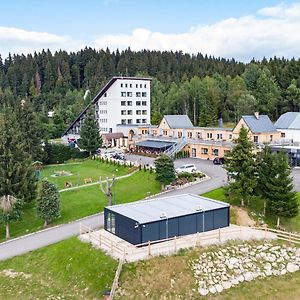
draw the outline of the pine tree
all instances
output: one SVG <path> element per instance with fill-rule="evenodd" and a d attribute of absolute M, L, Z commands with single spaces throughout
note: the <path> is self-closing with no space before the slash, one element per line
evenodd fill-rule
<path fill-rule="evenodd" d="M 54 184 L 47 181 L 48 180 L 43 180 L 39 197 L 37 199 L 37 215 L 43 219 L 44 221 L 44 225 L 45 227 L 55 219 L 60 217 L 60 200 L 59 193 L 57 188 Z"/>
<path fill-rule="evenodd" d="M 243 207 L 246 199 L 248 203 L 250 197 L 253 193 L 254 189 L 256 185 L 256 176 L 255 155 L 253 152 L 253 144 L 248 138 L 248 131 L 243 125 L 240 131 L 239 136 L 235 142 L 236 144 L 226 157 L 225 162 L 225 168 L 232 179 L 229 183 L 228 190 L 231 194 L 232 193 L 237 196 L 241 197 L 241 204 Z"/>
<path fill-rule="evenodd" d="M 90 153 L 90 157 L 102 144 L 102 140 L 99 131 L 99 126 L 97 121 L 95 117 L 95 113 L 94 108 L 90 107 L 87 113 L 82 127 L 80 133 L 80 138 L 78 142 L 79 147 L 83 149 L 84 149 Z"/>
<path fill-rule="evenodd" d="M 298 205 L 297 196 L 293 186 L 293 180 L 291 176 L 291 170 L 288 163 L 288 159 L 285 153 L 280 152 L 273 154 L 275 157 L 273 166 L 274 172 L 273 176 L 269 178 L 269 181 L 265 188 L 265 192 L 264 193 L 267 200 L 267 213 L 273 215 L 277 216 L 277 226 L 279 227 L 281 217 L 290 218 L 294 217 L 298 215 Z"/>
<path fill-rule="evenodd" d="M 16 118 L 14 114 L 11 110 L 5 111 L 3 120 L 0 125 L 0 195 L 1 199 L 0 212 L 0 222 L 5 224 L 6 228 L 6 235 L 9 239 L 9 225 L 11 221 L 19 219 L 21 215 L 21 211 L 20 211 L 23 201 L 30 201 L 34 199 L 36 195 L 36 183 L 34 175 L 34 171 L 31 164 L 30 156 L 25 151 L 25 146 L 23 137 L 16 124 Z"/>
<path fill-rule="evenodd" d="M 161 155 L 160 157 L 155 160 L 154 165 L 155 163 L 156 176 L 156 180 L 157 180 L 161 183 L 163 187 L 168 184 L 169 184 L 176 179 L 175 171 L 174 167 L 174 163 L 172 159 L 166 155 Z"/>

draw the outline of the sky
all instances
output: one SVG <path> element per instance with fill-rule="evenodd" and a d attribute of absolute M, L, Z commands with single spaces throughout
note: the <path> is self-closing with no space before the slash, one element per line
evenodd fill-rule
<path fill-rule="evenodd" d="M 53 51 L 58 50 L 77 51 L 87 46 L 98 49 L 107 48 L 113 50 L 130 48 L 137 51 L 142 49 L 161 50 L 180 50 L 184 52 L 194 54 L 199 52 L 219 57 L 232 58 L 242 61 L 248 61 L 253 58 L 258 59 L 280 56 L 300 58 L 300 1 L 246 0 L 180 0 L 41 0 L 0 0 L 0 53 L 3 59 L 10 53 L 26 54 L 48 48 Z"/>

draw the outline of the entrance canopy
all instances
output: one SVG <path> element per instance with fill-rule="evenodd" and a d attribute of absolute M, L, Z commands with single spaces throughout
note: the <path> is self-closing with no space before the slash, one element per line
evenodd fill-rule
<path fill-rule="evenodd" d="M 146 141 L 137 142 L 135 145 L 139 147 L 143 147 L 157 149 L 164 149 L 168 148 L 174 144 L 173 142 L 162 141 L 150 140 L 144 140 Z"/>

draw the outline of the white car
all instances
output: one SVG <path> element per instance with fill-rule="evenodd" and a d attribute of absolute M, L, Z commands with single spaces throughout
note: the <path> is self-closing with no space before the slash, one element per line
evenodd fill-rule
<path fill-rule="evenodd" d="M 175 172 L 176 170 L 176 173 L 191 173 L 196 172 L 196 168 L 194 164 L 185 164 L 187 165 L 183 165 L 177 168 L 176 168 Z"/>
<path fill-rule="evenodd" d="M 111 158 L 112 157 L 118 153 L 116 150 L 108 150 L 106 151 L 102 153 L 101 152 L 101 157 L 105 159 L 107 158 Z"/>

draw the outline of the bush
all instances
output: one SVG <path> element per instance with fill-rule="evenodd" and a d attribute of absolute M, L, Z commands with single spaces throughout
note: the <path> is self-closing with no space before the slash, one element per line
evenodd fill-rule
<path fill-rule="evenodd" d="M 47 164 L 51 164 L 62 163 L 70 159 L 78 159 L 87 158 L 89 155 L 89 153 L 85 151 L 81 151 L 75 148 L 72 148 L 68 146 L 61 144 L 52 144 L 46 143 L 44 149 L 45 155 L 43 161 L 43 163 Z"/>

